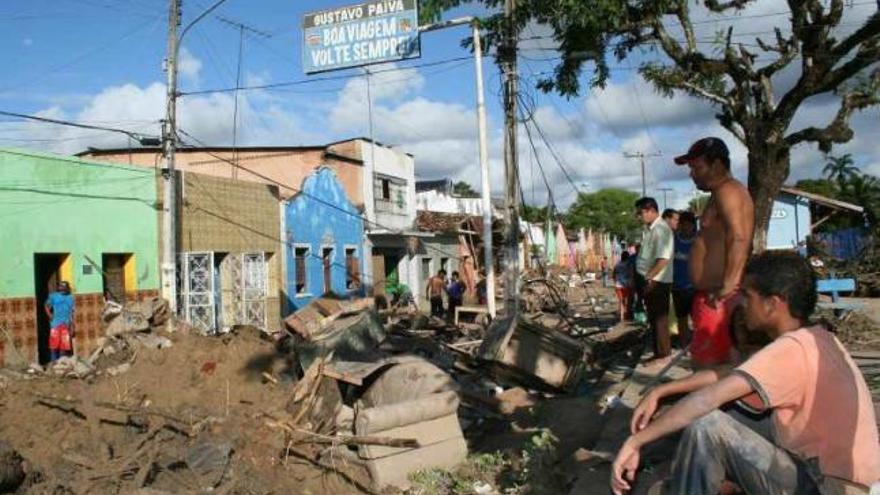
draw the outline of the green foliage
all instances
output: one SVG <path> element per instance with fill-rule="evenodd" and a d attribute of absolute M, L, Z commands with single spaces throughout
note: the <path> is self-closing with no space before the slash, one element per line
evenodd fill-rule
<path fill-rule="evenodd" d="M 795 188 L 811 193 L 816 194 L 835 199 L 839 199 L 839 190 L 837 184 L 831 180 L 822 178 L 823 179 L 802 179 L 795 184 Z"/>
<path fill-rule="evenodd" d="M 453 186 L 453 194 L 459 197 L 466 198 L 475 198 L 480 197 L 480 194 L 471 187 L 471 185 L 463 181 L 458 181 Z"/>
<path fill-rule="evenodd" d="M 828 155 L 826 164 L 823 169 L 823 173 L 829 181 L 834 181 L 841 190 L 846 183 L 859 175 L 860 171 L 854 164 L 851 154 L 847 153 L 839 157 Z"/>
<path fill-rule="evenodd" d="M 565 223 L 567 228 L 584 228 L 605 231 L 622 239 L 633 240 L 637 238 L 642 227 L 634 216 L 634 203 L 640 197 L 636 193 L 620 189 L 601 189 L 593 193 L 581 193 L 568 210 Z"/>
<path fill-rule="evenodd" d="M 521 218 L 526 221 L 534 223 L 539 223 L 546 222 L 548 218 L 548 207 L 539 207 L 527 204 L 523 204 L 521 212 Z"/>
<path fill-rule="evenodd" d="M 698 217 L 702 215 L 709 201 L 710 195 L 700 195 L 691 199 L 688 204 L 688 209 L 694 213 Z"/>
<path fill-rule="evenodd" d="M 452 472 L 437 468 L 417 471 L 408 477 L 413 486 L 405 493 L 409 495 L 469 495 L 474 493 L 474 485 L 485 483 L 497 486 L 503 470 L 509 467 L 510 462 L 501 452 L 493 452 L 469 455 L 466 461 Z"/>

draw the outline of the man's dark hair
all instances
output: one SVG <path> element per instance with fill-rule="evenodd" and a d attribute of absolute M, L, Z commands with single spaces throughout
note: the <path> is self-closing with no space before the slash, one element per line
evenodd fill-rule
<path fill-rule="evenodd" d="M 621 261 L 625 261 L 630 257 L 630 253 L 627 251 L 623 251 L 621 254 Z"/>
<path fill-rule="evenodd" d="M 655 211 L 659 211 L 658 205 L 655 199 L 651 197 L 642 197 L 635 202 L 635 209 L 640 210 L 652 209 Z"/>
<path fill-rule="evenodd" d="M 455 271 L 453 271 L 451 276 L 455 278 L 456 277 L 460 277 L 459 272 Z"/>
<path fill-rule="evenodd" d="M 662 213 L 661 217 L 665 220 L 671 218 L 675 215 L 679 215 L 679 211 L 675 210 L 676 209 L 666 208 Z"/>
<path fill-rule="evenodd" d="M 680 211 L 679 220 L 679 224 L 684 223 L 690 223 L 696 225 L 696 217 L 693 212 L 688 210 Z"/>
<path fill-rule="evenodd" d="M 440 269 L 438 272 L 438 275 L 446 275 L 447 273 L 444 269 Z"/>
<path fill-rule="evenodd" d="M 777 296 L 786 301 L 792 316 L 806 322 L 815 310 L 817 301 L 816 275 L 810 267 L 807 261 L 795 253 L 785 252 L 766 251 L 753 257 L 746 266 L 745 273 L 754 289 L 764 297 Z"/>

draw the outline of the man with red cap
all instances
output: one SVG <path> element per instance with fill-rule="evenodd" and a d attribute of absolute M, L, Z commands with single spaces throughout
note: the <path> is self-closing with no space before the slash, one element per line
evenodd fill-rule
<path fill-rule="evenodd" d="M 700 218 L 700 232 L 692 246 L 689 264 L 689 271 L 696 291 L 692 308 L 693 332 L 690 350 L 693 361 L 698 367 L 707 367 L 731 362 L 732 340 L 731 320 L 734 310 L 740 303 L 740 284 L 751 250 L 754 225 L 754 205 L 747 188 L 731 175 L 729 149 L 719 137 L 706 137 L 695 142 L 685 154 L 675 158 L 675 164 L 689 166 L 691 179 L 699 190 L 712 193 L 710 199 Z"/>

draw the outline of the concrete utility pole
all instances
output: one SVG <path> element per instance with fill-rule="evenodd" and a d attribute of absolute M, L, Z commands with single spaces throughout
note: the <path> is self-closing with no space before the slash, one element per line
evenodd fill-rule
<path fill-rule="evenodd" d="M 418 27 L 421 33 L 462 25 L 470 24 L 472 29 L 476 84 L 476 92 L 479 144 L 479 158 L 481 174 L 481 200 L 483 224 L 484 252 L 484 266 L 486 271 L 487 309 L 493 319 L 496 315 L 495 284 L 495 275 L 493 255 L 491 194 L 489 181 L 488 134 L 484 95 L 482 63 L 482 45 L 479 22 L 475 17 L 468 16 Z"/>
<path fill-rule="evenodd" d="M 645 165 L 645 159 L 651 157 L 656 157 L 661 156 L 661 152 L 655 152 L 650 154 L 646 154 L 642 152 L 624 152 L 624 156 L 627 158 L 636 158 L 640 160 L 641 168 L 641 174 L 642 196 L 646 196 L 646 188 Z"/>
<path fill-rule="evenodd" d="M 504 100 L 505 122 L 504 156 L 505 168 L 507 224 L 505 259 L 505 311 L 507 316 L 517 317 L 519 310 L 519 272 L 518 268 L 519 252 L 519 207 L 520 203 L 517 152 L 517 31 L 514 20 L 515 0 L 505 0 L 505 14 L 507 25 L 503 43 L 499 48 L 499 56 L 504 77 Z"/>
<path fill-rule="evenodd" d="M 478 122 L 480 169 L 481 169 L 481 200 L 483 212 L 484 266 L 486 277 L 487 309 L 493 319 L 496 315 L 495 292 L 495 275 L 493 255 L 492 228 L 492 211 L 489 180 L 488 138 L 487 123 L 484 95 L 482 67 L 482 49 L 481 36 L 478 22 L 474 21 L 472 24 L 475 60 Z"/>
<path fill-rule="evenodd" d="M 667 207 L 667 192 L 670 192 L 675 190 L 671 188 L 658 188 L 657 190 L 663 193 L 663 209 L 665 210 Z"/>
<path fill-rule="evenodd" d="M 164 165 L 163 224 L 162 234 L 163 238 L 162 255 L 162 295 L 169 303 L 172 314 L 177 312 L 176 275 L 176 262 L 177 250 L 176 227 L 177 209 L 175 172 L 176 126 L 177 68 L 178 41 L 177 30 L 180 23 L 180 0 L 170 0 L 167 55 L 165 67 L 167 79 L 166 84 L 166 117 L 162 124 L 162 138 Z"/>
<path fill-rule="evenodd" d="M 198 22 L 227 0 L 219 0 L 200 14 L 184 28 L 178 37 L 177 31 L 181 18 L 180 6 L 181 0 L 170 0 L 167 55 L 165 68 L 167 77 L 166 86 L 166 114 L 162 128 L 162 138 L 164 166 L 163 229 L 162 280 L 162 296 L 168 301 L 172 312 L 177 313 L 177 289 L 176 285 L 177 255 L 176 222 L 178 215 L 175 174 L 175 154 L 177 146 L 177 127 L 176 100 L 179 95 L 177 89 L 178 63 L 180 44 L 187 32 Z"/>

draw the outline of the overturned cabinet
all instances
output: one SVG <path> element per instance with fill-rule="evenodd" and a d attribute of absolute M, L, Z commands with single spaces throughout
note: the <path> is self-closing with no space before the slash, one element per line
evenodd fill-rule
<path fill-rule="evenodd" d="M 498 373 L 506 374 L 536 388 L 548 388 L 562 390 L 571 390 L 577 385 L 586 370 L 589 350 L 585 345 L 560 332 L 548 328 L 525 318 L 508 318 L 497 318 L 490 326 L 478 354 L 481 359 L 491 363 Z"/>

